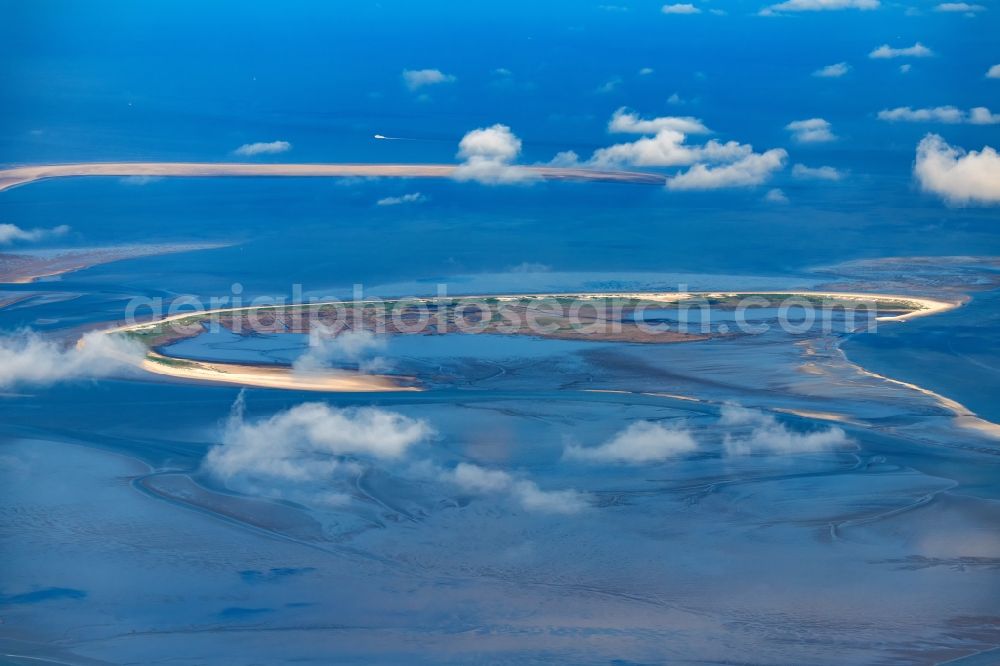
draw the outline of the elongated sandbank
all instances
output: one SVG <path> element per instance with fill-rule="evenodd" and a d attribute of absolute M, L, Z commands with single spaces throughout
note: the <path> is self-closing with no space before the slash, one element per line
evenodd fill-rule
<path fill-rule="evenodd" d="M 263 366 L 186 360 L 172 357 L 150 350 L 140 364 L 141 369 L 154 374 L 198 381 L 260 387 L 333 392 L 421 390 L 409 383 L 413 379 L 382 375 L 371 375 L 345 370 L 306 374 L 298 373 L 288 366 Z M 454 301 L 469 301 L 486 298 L 501 300 L 560 298 L 587 299 L 633 299 L 639 301 L 669 303 L 695 297 L 720 297 L 781 296 L 804 298 L 822 298 L 864 302 L 891 303 L 898 309 L 905 309 L 906 313 L 884 318 L 889 321 L 902 321 L 909 317 L 938 313 L 960 306 L 961 302 L 900 295 L 858 293 L 797 291 L 793 292 L 604 292 L 467 296 L 450 297 Z M 123 325 L 104 330 L 108 334 L 141 334 L 173 322 L 195 323 L 219 315 L 283 308 L 315 308 L 338 302 L 326 302 L 277 306 L 273 304 L 208 310 L 175 314 L 152 321 Z M 389 303 L 393 301 L 366 300 L 356 304 Z M 405 300 L 433 302 L 434 298 Z M 664 342 L 679 341 L 665 338 Z"/>
<path fill-rule="evenodd" d="M 162 243 L 160 244 L 138 244 L 118 246 L 56 250 L 49 250 L 38 252 L 0 253 L 0 284 L 21 284 L 30 283 L 43 278 L 55 276 L 107 263 L 150 256 L 219 248 L 228 246 L 224 243 Z"/>
<path fill-rule="evenodd" d="M 23 166 L 0 170 L 0 191 L 39 180 L 80 176 L 143 177 L 374 177 L 397 178 L 456 178 L 458 165 L 436 164 L 273 163 L 268 164 L 246 163 L 144 162 L 108 162 Z M 663 185 L 666 179 L 662 176 L 648 173 L 541 166 L 517 166 L 528 179 L 615 182 Z"/>
<path fill-rule="evenodd" d="M 295 373 L 291 368 L 241 364 L 178 360 L 150 351 L 140 365 L 141 369 L 154 374 L 185 379 L 243 386 L 333 392 L 417 391 L 422 389 L 401 383 L 401 378 L 342 370 L 311 373 Z"/>

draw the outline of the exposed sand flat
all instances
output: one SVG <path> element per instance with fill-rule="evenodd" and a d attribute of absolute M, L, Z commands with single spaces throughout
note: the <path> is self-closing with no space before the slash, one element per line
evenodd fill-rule
<path fill-rule="evenodd" d="M 954 421 L 958 427 L 973 430 L 993 439 L 1000 440 L 1000 425 L 987 420 L 980 417 L 960 403 L 930 390 L 915 384 L 891 378 L 865 369 L 859 365 L 850 361 L 838 346 L 841 355 L 844 360 L 856 369 L 859 374 L 912 390 L 931 398 L 941 406 L 956 415 Z"/>
<path fill-rule="evenodd" d="M 453 176 L 458 165 L 434 164 L 274 164 L 240 163 L 139 162 L 116 162 L 26 166 L 0 170 L 0 191 L 35 181 L 54 178 L 87 176 L 200 177 L 377 177 L 400 178 L 448 178 Z M 620 182 L 662 185 L 666 182 L 663 176 L 646 173 L 537 166 L 517 167 L 540 179 L 551 180 Z"/>
<path fill-rule="evenodd" d="M 394 378 L 382 375 L 373 375 L 344 371 L 333 371 L 311 374 L 300 374 L 287 367 L 270 367 L 239 364 L 184 361 L 183 365 L 173 365 L 174 359 L 150 351 L 140 365 L 143 370 L 155 374 L 186 379 L 255 387 L 337 392 L 417 391 L 422 390 L 416 387 L 402 385 Z"/>
<path fill-rule="evenodd" d="M 54 276 L 111 262 L 157 255 L 226 247 L 226 244 L 214 243 L 168 243 L 163 244 L 133 245 L 47 251 L 39 253 L 23 252 L 17 254 L 9 253 L 0 253 L 0 284 L 21 284 L 33 282 L 41 278 Z"/>

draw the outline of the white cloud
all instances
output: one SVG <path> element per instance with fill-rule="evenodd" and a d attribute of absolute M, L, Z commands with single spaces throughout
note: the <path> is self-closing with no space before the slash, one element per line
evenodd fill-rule
<path fill-rule="evenodd" d="M 655 70 L 653 68 L 647 67 L 643 67 L 637 72 L 641 76 L 645 76 L 653 74 Z"/>
<path fill-rule="evenodd" d="M 951 105 L 938 107 L 914 109 L 910 107 L 899 107 L 892 109 L 884 109 L 878 113 L 878 119 L 893 122 L 901 121 L 906 122 L 937 122 L 951 124 L 967 123 L 972 124 L 1000 124 L 1000 115 L 992 114 L 987 107 L 975 107 L 966 112 Z"/>
<path fill-rule="evenodd" d="M 536 177 L 532 172 L 510 163 L 521 153 L 521 141 L 506 125 L 496 124 L 490 127 L 481 128 L 468 132 L 460 142 L 457 156 L 464 161 L 456 168 L 453 178 L 462 181 L 474 181 L 487 184 L 504 184 L 531 181 Z"/>
<path fill-rule="evenodd" d="M 43 338 L 31 331 L 21 331 L 0 337 L 0 388 L 8 388 L 17 385 L 44 385 L 64 381 L 96 378 L 131 371 L 140 364 L 145 354 L 145 349 L 140 343 L 122 337 L 96 332 L 86 333 L 77 345 L 67 347 Z"/>
<path fill-rule="evenodd" d="M 734 434 L 728 431 L 724 436 L 724 447 L 727 454 L 731 456 L 752 454 L 756 452 L 779 454 L 788 454 L 824 451 L 847 447 L 852 443 L 843 430 L 835 427 L 806 433 L 801 433 L 790 430 L 773 416 L 757 410 L 749 409 L 736 405 L 724 405 L 720 413 L 719 425 L 730 428 L 739 427 L 750 427 L 749 432 Z"/>
<path fill-rule="evenodd" d="M 943 138 L 935 134 L 927 134 L 917 146 L 914 173 L 923 190 L 937 194 L 952 204 L 959 205 L 1000 203 L 1000 154 L 991 146 L 984 146 L 981 152 L 974 151 L 966 152 L 945 142 Z"/>
<path fill-rule="evenodd" d="M 632 142 L 617 144 L 596 150 L 588 163 L 592 166 L 612 168 L 625 165 L 642 166 L 687 166 L 703 161 L 720 162 L 731 161 L 743 158 L 752 152 L 752 147 L 732 141 L 723 144 L 713 140 L 701 146 L 685 144 L 686 136 L 683 132 L 663 129 L 657 132 L 655 136 L 642 138 Z"/>
<path fill-rule="evenodd" d="M 621 107 L 614 112 L 608 124 L 608 131 L 614 133 L 654 134 L 662 130 L 667 129 L 688 134 L 706 134 L 711 132 L 700 119 L 688 116 L 682 117 L 672 116 L 658 117 L 650 119 L 643 119 L 635 112 L 629 110 L 625 107 Z"/>
<path fill-rule="evenodd" d="M 787 0 L 780 3 L 769 6 L 760 11 L 761 15 L 772 15 L 785 12 L 828 11 L 851 9 L 871 10 L 880 7 L 879 0 Z"/>
<path fill-rule="evenodd" d="M 579 155 L 574 151 L 568 150 L 557 153 L 548 163 L 549 166 L 570 168 L 580 166 Z"/>
<path fill-rule="evenodd" d="M 609 123 L 609 131 L 635 133 L 656 133 L 630 142 L 620 143 L 596 150 L 588 160 L 581 163 L 572 151 L 561 152 L 551 164 L 562 166 L 580 166 L 615 169 L 630 166 L 653 167 L 692 167 L 687 171 L 668 177 L 666 185 L 669 189 L 709 189 L 756 185 L 767 179 L 773 171 L 782 168 L 787 152 L 778 148 L 761 154 L 755 153 L 751 145 L 731 141 L 724 143 L 712 140 L 700 145 L 686 143 L 687 133 L 682 128 L 704 132 L 710 131 L 698 119 L 689 117 L 667 117 L 644 119 L 623 108 L 615 112 Z"/>
<path fill-rule="evenodd" d="M 672 190 L 704 190 L 731 187 L 742 187 L 758 185 L 766 181 L 773 172 L 782 169 L 788 153 L 783 149 L 772 149 L 760 154 L 751 152 L 741 159 L 723 166 L 713 167 L 702 164 L 696 164 L 687 171 L 668 179 L 666 187 Z"/>
<path fill-rule="evenodd" d="M 573 514 L 579 512 L 587 507 L 586 496 L 574 490 L 562 490 L 546 491 L 539 488 L 534 482 L 525 480 L 515 483 L 512 490 L 512 494 L 525 510 L 545 513 L 566 514 Z"/>
<path fill-rule="evenodd" d="M 905 74 L 910 72 L 912 68 L 912 64 L 906 63 L 901 65 L 900 64 L 899 69 L 900 73 Z"/>
<path fill-rule="evenodd" d="M 595 92 L 602 94 L 607 94 L 613 92 L 621 85 L 622 81 L 621 77 L 616 77 L 607 81 L 598 87 Z"/>
<path fill-rule="evenodd" d="M 1000 64 L 997 64 L 990 67 L 986 74 L 986 78 L 1000 79 Z"/>
<path fill-rule="evenodd" d="M 673 14 L 684 15 L 697 14 L 702 13 L 700 9 L 692 4 L 688 3 L 679 3 L 675 4 L 671 4 L 663 5 L 661 11 L 665 14 Z"/>
<path fill-rule="evenodd" d="M 989 109 L 985 107 L 975 107 L 969 110 L 968 122 L 971 124 L 977 124 L 981 125 L 990 124 L 1000 124 L 1000 114 L 992 114 Z"/>
<path fill-rule="evenodd" d="M 204 461 L 204 468 L 216 477 L 240 487 L 279 487 L 282 482 L 303 482 L 327 480 L 336 472 L 357 467 L 351 459 L 358 456 L 382 459 L 398 459 L 415 445 L 428 439 L 434 432 L 426 422 L 378 408 L 336 409 L 322 402 L 304 403 L 256 422 L 247 422 L 244 417 L 244 397 L 241 392 L 224 430 L 221 443 L 210 449 Z"/>
<path fill-rule="evenodd" d="M 812 118 L 808 119 L 790 122 L 785 128 L 791 132 L 795 140 L 800 143 L 814 143 L 834 141 L 837 137 L 831 131 L 831 124 L 823 118 Z"/>
<path fill-rule="evenodd" d="M 780 188 L 771 188 L 765 195 L 764 200 L 771 203 L 782 204 L 789 204 L 789 199 Z"/>
<path fill-rule="evenodd" d="M 244 144 L 235 149 L 234 153 L 241 156 L 254 156 L 262 154 L 277 154 L 286 152 L 292 149 L 292 144 L 286 141 L 273 141 L 271 142 L 260 142 Z"/>
<path fill-rule="evenodd" d="M 797 179 L 808 179 L 834 181 L 838 181 L 843 178 L 843 174 L 833 167 L 829 166 L 814 167 L 809 167 L 802 164 L 795 164 L 792 169 L 792 176 Z"/>
<path fill-rule="evenodd" d="M 522 145 L 520 139 L 513 134 L 508 126 L 496 124 L 490 127 L 477 129 L 469 132 L 460 140 L 458 156 L 464 159 L 479 157 L 507 162 L 511 161 L 519 155 Z"/>
<path fill-rule="evenodd" d="M 982 5 L 966 3 L 967 2 L 950 2 L 946 3 L 942 3 L 935 6 L 935 11 L 940 12 L 952 12 L 973 13 L 985 11 L 986 7 Z"/>
<path fill-rule="evenodd" d="M 542 263 L 534 262 L 521 262 L 523 263 L 508 268 L 508 272 L 515 273 L 534 273 L 547 272 L 551 271 L 551 266 Z"/>
<path fill-rule="evenodd" d="M 869 55 L 870 58 L 879 59 L 889 59 L 901 57 L 928 57 L 933 55 L 933 51 L 923 45 L 919 41 L 910 47 L 898 48 L 891 47 L 886 43 L 873 50 Z"/>
<path fill-rule="evenodd" d="M 437 69 L 421 69 L 419 70 L 403 70 L 402 75 L 405 84 L 412 92 L 426 86 L 455 82 L 456 77 L 444 73 Z"/>
<path fill-rule="evenodd" d="M 400 196 L 392 196 L 379 199 L 375 204 L 379 206 L 392 206 L 410 203 L 421 203 L 426 201 L 428 197 L 418 192 L 416 193 L 410 193 Z"/>
<path fill-rule="evenodd" d="M 574 490 L 543 491 L 531 480 L 517 479 L 506 472 L 498 470 L 489 470 L 476 465 L 462 462 L 458 464 L 453 470 L 442 473 L 441 477 L 468 492 L 479 494 L 507 494 L 526 510 L 546 513 L 569 514 L 578 512 L 587 507 L 586 496 Z"/>
<path fill-rule="evenodd" d="M 512 477 L 506 472 L 495 470 L 489 470 L 476 465 L 462 462 L 458 464 L 451 473 L 449 480 L 464 490 L 476 493 L 487 493 L 500 492 L 508 489 L 513 483 Z"/>
<path fill-rule="evenodd" d="M 568 446 L 564 452 L 564 458 L 591 462 L 643 463 L 663 460 L 692 452 L 697 449 L 697 443 L 688 431 L 649 421 L 639 421 L 630 425 L 605 443 L 595 447 Z"/>
<path fill-rule="evenodd" d="M 309 348 L 293 362 L 293 371 L 305 374 L 319 372 L 338 363 L 356 364 L 361 372 L 372 372 L 386 369 L 386 363 L 384 359 L 374 354 L 386 348 L 386 339 L 364 329 L 337 332 L 317 322 L 312 327 L 309 334 Z"/>
<path fill-rule="evenodd" d="M 850 70 L 850 66 L 845 62 L 841 62 L 825 66 L 813 72 L 812 76 L 827 78 L 835 78 L 844 76 Z"/>
<path fill-rule="evenodd" d="M 7 245 L 17 241 L 26 242 L 37 242 L 51 238 L 63 236 L 70 232 L 70 228 L 68 225 L 60 225 L 50 229 L 37 228 L 29 229 L 24 229 L 16 225 L 3 222 L 0 226 L 0 245 Z"/>
<path fill-rule="evenodd" d="M 944 106 L 935 108 L 915 109 L 908 107 L 900 107 L 882 110 L 877 114 L 880 120 L 893 122 L 897 121 L 918 122 L 933 121 L 947 123 L 961 123 L 964 119 L 964 112 L 954 106 Z"/>

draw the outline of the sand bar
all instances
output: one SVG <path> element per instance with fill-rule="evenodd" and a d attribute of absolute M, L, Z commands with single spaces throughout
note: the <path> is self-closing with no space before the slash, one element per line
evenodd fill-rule
<path fill-rule="evenodd" d="M 449 178 L 454 176 L 457 165 L 441 164 L 384 164 L 318 163 L 314 164 L 290 163 L 285 164 L 168 162 L 110 162 L 23 166 L 0 170 L 0 191 L 44 179 L 87 176 L 124 177 L 368 177 L 405 178 Z M 541 166 L 518 166 L 530 176 L 545 180 L 586 181 L 638 183 L 662 186 L 665 182 L 664 176 L 649 173 Z"/>

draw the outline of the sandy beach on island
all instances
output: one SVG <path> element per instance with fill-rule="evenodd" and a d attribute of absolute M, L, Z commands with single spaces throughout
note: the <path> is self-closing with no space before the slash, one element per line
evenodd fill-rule
<path fill-rule="evenodd" d="M 290 163 L 285 164 L 165 162 L 109 162 L 23 166 L 0 170 L 0 191 L 44 179 L 87 176 L 122 177 L 321 177 L 451 178 L 459 165 L 441 164 L 354 164 L 318 163 L 314 164 Z M 649 173 L 542 166 L 517 166 L 528 174 L 543 180 L 618 182 L 646 184 L 662 186 L 665 182 L 664 176 Z"/>
<path fill-rule="evenodd" d="M 328 374 L 302 374 L 293 372 L 291 367 L 277 366 L 261 366 L 220 362 L 188 361 L 149 351 L 139 367 L 153 374 L 190 380 L 271 388 L 339 392 L 370 391 L 413 391 L 422 389 L 401 384 L 401 379 L 386 375 L 371 375 L 345 370 L 332 371 Z M 961 302 L 897 295 L 836 292 L 799 292 L 593 292 L 569 294 L 539 294 L 460 296 L 449 297 L 457 300 L 491 298 L 499 299 L 552 298 L 623 298 L 665 302 L 676 302 L 685 298 L 704 296 L 723 296 L 786 295 L 792 297 L 819 297 L 846 300 L 904 302 L 913 305 L 914 311 L 883 319 L 887 321 L 904 321 L 908 318 L 939 313 L 961 306 Z M 194 318 L 201 319 L 220 314 L 286 307 L 320 307 L 328 302 L 285 306 L 266 305 L 225 308 L 176 314 L 153 321 L 122 325 L 103 330 L 106 335 L 143 331 L 167 323 Z M 363 300 L 357 304 L 393 301 Z M 420 300 L 433 301 L 435 297 L 428 297 Z"/>

